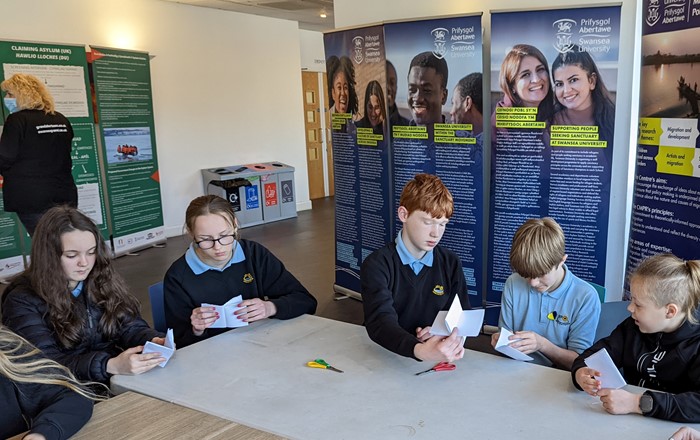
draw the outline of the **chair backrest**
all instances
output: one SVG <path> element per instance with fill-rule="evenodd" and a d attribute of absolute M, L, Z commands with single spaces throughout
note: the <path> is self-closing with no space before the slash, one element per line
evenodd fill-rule
<path fill-rule="evenodd" d="M 149 287 L 149 297 L 151 306 L 154 329 L 161 332 L 167 332 L 167 327 L 165 317 L 164 303 L 163 282 L 159 282 L 150 286 Z"/>
<path fill-rule="evenodd" d="M 627 306 L 629 305 L 629 301 L 614 301 L 610 302 L 601 303 L 601 312 L 598 326 L 596 330 L 595 341 L 610 335 L 613 330 L 625 319 L 630 316 Z"/>

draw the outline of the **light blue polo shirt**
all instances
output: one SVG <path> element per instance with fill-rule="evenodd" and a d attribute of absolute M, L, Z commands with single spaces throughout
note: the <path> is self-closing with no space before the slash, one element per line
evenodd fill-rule
<path fill-rule="evenodd" d="M 505 283 L 499 320 L 499 327 L 504 327 L 511 331 L 532 331 L 546 338 L 557 346 L 580 353 L 593 345 L 601 307 L 599 298 L 594 288 L 588 283 L 578 278 L 564 264 L 565 276 L 560 286 L 552 292 L 540 293 L 529 285 L 526 279 L 514 272 Z"/>
<path fill-rule="evenodd" d="M 400 231 L 397 236 L 395 242 L 397 251 L 402 263 L 405 265 L 409 265 L 416 275 L 418 275 L 424 266 L 432 267 L 433 263 L 433 250 L 428 251 L 421 259 L 415 258 L 407 249 L 402 239 L 402 231 Z"/>
<path fill-rule="evenodd" d="M 246 257 L 242 248 L 235 240 L 233 244 L 234 248 L 232 257 L 223 268 L 212 267 L 203 262 L 196 253 L 194 248 L 194 244 L 191 244 L 185 254 L 185 259 L 188 265 L 195 275 L 199 275 L 209 270 L 219 271 L 222 272 L 233 264 L 245 261 Z"/>

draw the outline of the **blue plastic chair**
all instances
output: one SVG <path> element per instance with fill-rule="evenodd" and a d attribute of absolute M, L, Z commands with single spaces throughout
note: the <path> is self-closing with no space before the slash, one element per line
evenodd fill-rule
<path fill-rule="evenodd" d="M 606 302 L 601 304 L 601 312 L 598 326 L 596 330 L 595 341 L 599 340 L 610 335 L 613 330 L 625 319 L 630 316 L 627 306 L 629 305 L 629 301 L 613 301 L 611 302 Z"/>
<path fill-rule="evenodd" d="M 164 301 L 163 282 L 159 282 L 150 286 L 149 287 L 149 297 L 151 305 L 154 329 L 161 332 L 165 333 L 167 329 L 164 306 Z"/>

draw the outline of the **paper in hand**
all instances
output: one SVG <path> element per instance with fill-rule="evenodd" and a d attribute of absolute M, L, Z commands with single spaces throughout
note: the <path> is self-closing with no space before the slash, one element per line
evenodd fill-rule
<path fill-rule="evenodd" d="M 596 379 L 600 380 L 602 388 L 618 389 L 624 387 L 626 383 L 619 370 L 609 355 L 606 349 L 603 348 L 585 359 L 585 364 L 589 367 L 601 373 L 601 376 L 596 376 Z"/>
<path fill-rule="evenodd" d="M 449 336 L 454 328 L 458 327 L 458 335 L 464 337 L 470 337 L 477 336 L 482 328 L 485 309 L 463 310 L 458 296 L 455 297 L 448 311 L 439 311 L 431 327 L 430 333 L 433 335 L 445 336 Z"/>
<path fill-rule="evenodd" d="M 234 313 L 235 311 L 244 308 L 235 306 L 242 301 L 242 296 L 239 295 L 227 301 L 224 305 L 215 305 L 207 303 L 202 303 L 201 307 L 214 307 L 219 314 L 219 318 L 209 328 L 232 328 L 246 326 L 248 325 L 248 323 L 238 318 Z"/>
<path fill-rule="evenodd" d="M 509 340 L 509 337 L 514 334 L 505 328 L 500 328 L 500 335 L 495 348 L 496 350 L 505 355 L 514 359 L 522 361 L 530 361 L 534 359 L 532 357 L 510 346 L 509 344 L 518 340 Z"/>
<path fill-rule="evenodd" d="M 144 345 L 143 354 L 156 352 L 161 354 L 161 356 L 166 359 L 158 365 L 161 367 L 165 367 L 167 363 L 174 353 L 176 349 L 173 333 L 173 329 L 168 329 L 166 334 L 165 341 L 164 345 L 157 344 L 148 340 Z"/>

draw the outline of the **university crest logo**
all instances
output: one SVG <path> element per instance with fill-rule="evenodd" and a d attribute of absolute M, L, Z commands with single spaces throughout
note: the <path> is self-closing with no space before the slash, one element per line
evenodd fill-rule
<path fill-rule="evenodd" d="M 552 25 L 556 32 L 554 46 L 559 53 L 565 53 L 571 51 L 573 44 L 572 39 L 573 29 L 576 24 L 576 21 L 572 19 L 561 19 L 554 22 Z"/>
<path fill-rule="evenodd" d="M 434 48 L 432 52 L 438 59 L 443 59 L 447 51 L 447 40 L 448 30 L 444 28 L 435 28 L 430 32 L 434 39 Z"/>

